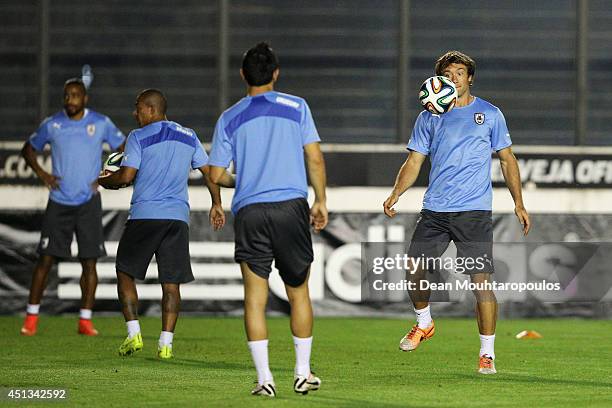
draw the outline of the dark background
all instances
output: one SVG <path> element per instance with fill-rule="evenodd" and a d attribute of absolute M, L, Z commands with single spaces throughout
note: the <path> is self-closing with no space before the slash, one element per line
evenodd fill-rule
<path fill-rule="evenodd" d="M 261 39 L 270 41 L 280 56 L 282 71 L 278 89 L 305 97 L 309 101 L 323 141 L 347 143 L 385 143 L 407 141 L 410 126 L 420 108 L 415 94 L 421 82 L 433 73 L 434 60 L 448 49 L 459 49 L 473 56 L 477 62 L 474 93 L 494 103 L 504 111 L 515 144 L 575 144 L 575 125 L 578 21 L 576 0 L 511 1 L 457 0 L 408 1 L 408 82 L 405 96 L 408 110 L 405 129 L 397 128 L 400 0 L 291 1 L 267 0 L 254 2 L 243 0 L 219 1 L 178 0 L 112 1 L 53 0 L 47 3 L 48 15 L 47 43 L 48 59 L 47 114 L 60 109 L 63 80 L 80 74 L 83 63 L 92 65 L 95 77 L 89 106 L 111 117 L 125 133 L 135 126 L 131 114 L 135 93 L 146 87 L 159 87 L 168 94 L 170 118 L 195 129 L 203 141 L 210 141 L 216 118 L 220 112 L 219 82 L 229 81 L 226 107 L 241 97 L 244 91 L 238 72 L 242 53 Z M 0 140 L 24 140 L 36 127 L 41 118 L 40 60 L 41 48 L 41 6 L 45 1 L 1 0 L 0 7 Z M 587 53 L 586 144 L 603 145 L 611 143 L 612 115 L 606 104 L 612 99 L 612 9 L 606 0 L 592 0 L 588 2 Z M 229 64 L 226 78 L 221 77 L 219 65 L 221 3 L 228 7 L 226 36 Z"/>

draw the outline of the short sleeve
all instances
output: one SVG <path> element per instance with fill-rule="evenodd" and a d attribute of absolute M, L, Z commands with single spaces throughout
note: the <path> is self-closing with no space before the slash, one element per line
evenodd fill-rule
<path fill-rule="evenodd" d="M 512 142 L 510 136 L 503 113 L 498 109 L 497 109 L 493 125 L 491 132 L 491 146 L 494 151 L 499 151 L 512 145 Z"/>
<path fill-rule="evenodd" d="M 424 155 L 429 155 L 430 151 L 431 133 L 428 124 L 426 116 L 426 111 L 423 111 L 417 118 L 414 125 L 409 142 L 408 141 L 407 149 L 415 151 L 420 153 Z"/>
<path fill-rule="evenodd" d="M 51 141 L 51 134 L 48 128 L 49 117 L 43 121 L 37 130 L 30 136 L 29 141 L 34 150 L 38 151 L 42 151 L 45 145 Z"/>
<path fill-rule="evenodd" d="M 142 148 L 138 140 L 137 135 L 131 132 L 128 137 L 121 166 L 129 167 L 139 169 L 141 161 L 142 155 Z"/>
<path fill-rule="evenodd" d="M 312 143 L 319 142 L 321 141 L 313 119 L 311 111 L 307 103 L 304 101 L 304 109 L 302 121 L 300 128 L 301 130 L 302 142 L 303 146 Z"/>
<path fill-rule="evenodd" d="M 113 150 L 115 150 L 121 146 L 125 140 L 125 136 L 121 130 L 117 128 L 110 118 L 106 117 L 105 124 L 104 141 L 108 143 Z"/>
<path fill-rule="evenodd" d="M 232 146 L 231 141 L 226 132 L 223 117 L 222 115 L 217 122 L 213 137 L 212 147 L 208 164 L 212 166 L 223 167 L 227 168 L 232 160 Z"/>
<path fill-rule="evenodd" d="M 193 155 L 191 165 L 192 169 L 198 169 L 207 164 L 209 159 L 198 137 L 194 132 L 195 141 L 196 141 L 194 154 Z"/>

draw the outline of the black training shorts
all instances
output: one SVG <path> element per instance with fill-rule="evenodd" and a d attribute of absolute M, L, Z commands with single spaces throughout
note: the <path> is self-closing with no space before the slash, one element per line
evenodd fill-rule
<path fill-rule="evenodd" d="M 156 258 L 158 273 L 158 279 L 160 283 L 186 283 L 194 280 L 190 263 L 189 242 L 189 225 L 183 221 L 159 219 L 138 219 L 134 220 L 128 220 L 118 246 L 116 261 L 116 272 L 122 272 L 140 280 L 144 279 L 149 265 L 154 254 Z"/>
<path fill-rule="evenodd" d="M 248 205 L 240 209 L 236 216 L 234 225 L 236 245 L 235 250 L 235 262 L 246 262 L 252 271 L 259 276 L 267 279 L 271 271 L 271 266 L 273 259 L 283 281 L 288 285 L 294 287 L 300 286 L 306 279 L 313 256 L 312 240 L 310 230 L 310 213 L 307 201 L 302 198 L 279 202 L 259 203 Z"/>
<path fill-rule="evenodd" d="M 71 244 L 75 233 L 78 245 L 78 258 L 83 259 L 99 258 L 106 255 L 102 222 L 102 211 L 100 194 L 95 193 L 90 200 L 83 204 L 75 206 L 64 205 L 53 201 L 49 199 L 43 220 L 41 231 L 41 239 L 37 249 L 39 254 L 52 256 L 60 258 L 71 258 Z"/>
<path fill-rule="evenodd" d="M 492 243 L 493 239 L 492 216 L 491 211 L 436 212 L 423 209 L 421 213 L 409 248 L 408 255 L 413 258 L 421 257 L 432 258 L 439 258 L 448 247 L 451 240 L 455 243 L 457 250 L 457 258 L 472 259 L 468 266 L 466 262 L 464 269 L 466 274 L 483 273 L 493 273 L 492 254 Z"/>

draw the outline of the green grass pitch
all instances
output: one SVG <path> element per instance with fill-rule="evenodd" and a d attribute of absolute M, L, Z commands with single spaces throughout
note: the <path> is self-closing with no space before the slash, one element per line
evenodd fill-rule
<path fill-rule="evenodd" d="M 159 362 L 155 355 L 160 326 L 159 318 L 143 318 L 141 323 L 145 345 L 143 351 L 132 357 L 120 358 L 116 350 L 126 334 L 121 317 L 97 317 L 94 322 L 102 334 L 96 338 L 87 338 L 76 335 L 76 318 L 41 316 L 38 335 L 30 339 L 18 334 L 22 319 L 17 317 L 0 317 L 0 343 L 2 347 L 0 387 L 39 388 L 67 388 L 69 400 L 51 405 L 120 407 L 155 406 L 270 406 L 339 407 L 367 406 L 388 407 L 577 407 L 612 407 L 612 322 L 599 320 L 552 319 L 504 320 L 498 323 L 496 347 L 498 375 L 484 376 L 476 373 L 479 344 L 475 320 L 471 319 L 436 319 L 436 335 L 411 354 L 398 351 L 398 341 L 408 328 L 406 321 L 394 319 L 362 318 L 321 318 L 316 320 L 312 368 L 323 380 L 322 389 L 303 397 L 292 392 L 294 353 L 287 318 L 269 319 L 271 367 L 279 394 L 275 400 L 248 395 L 256 377 L 245 341 L 242 320 L 238 318 L 181 317 L 174 342 L 175 360 Z M 538 340 L 515 340 L 514 335 L 525 328 L 539 331 L 544 337 Z M 7 403 L 5 399 L 0 405 L 27 406 L 31 403 Z"/>

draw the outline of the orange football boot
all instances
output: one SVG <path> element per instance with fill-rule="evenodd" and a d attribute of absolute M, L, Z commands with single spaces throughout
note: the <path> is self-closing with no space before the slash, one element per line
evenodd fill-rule
<path fill-rule="evenodd" d="M 83 335 L 90 336 L 96 336 L 98 335 L 98 331 L 94 328 L 92 321 L 88 319 L 79 319 L 78 329 L 78 333 Z"/>
<path fill-rule="evenodd" d="M 38 319 L 39 315 L 37 314 L 27 314 L 23 325 L 21 329 L 20 334 L 26 336 L 33 336 L 36 334 L 37 328 Z"/>
<path fill-rule="evenodd" d="M 479 362 L 479 368 L 478 372 L 482 374 L 495 374 L 496 372 L 495 366 L 493 358 L 486 354 L 485 354 L 480 357 Z"/>
<path fill-rule="evenodd" d="M 408 333 L 401 339 L 399 347 L 401 351 L 411 351 L 416 349 L 422 341 L 426 340 L 432 337 L 435 333 L 435 326 L 433 320 L 431 324 L 428 328 L 424 329 L 419 328 L 416 324 L 412 327 L 411 331 Z"/>

